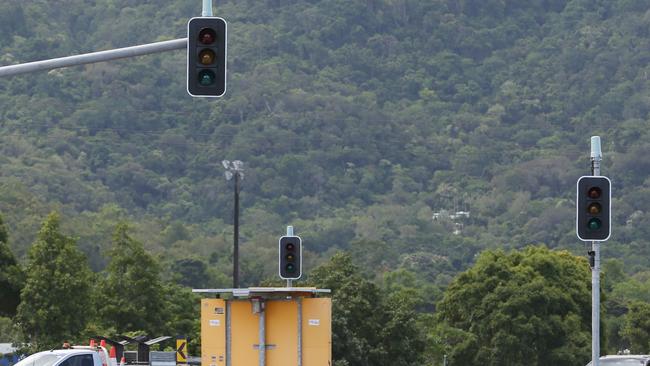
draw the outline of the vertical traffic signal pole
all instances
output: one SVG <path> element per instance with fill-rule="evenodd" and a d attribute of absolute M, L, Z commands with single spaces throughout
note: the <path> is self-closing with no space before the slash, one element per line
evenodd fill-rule
<path fill-rule="evenodd" d="M 286 232 L 286 236 L 289 237 L 295 236 L 294 235 L 293 226 L 287 226 Z M 292 279 L 287 279 L 286 282 L 286 287 L 290 288 L 291 286 L 292 288 Z"/>
<path fill-rule="evenodd" d="M 234 234 L 233 241 L 234 245 L 233 252 L 233 288 L 239 288 L 239 202 L 240 180 L 240 176 L 239 172 L 234 173 L 235 182 L 234 205 Z"/>
<path fill-rule="evenodd" d="M 600 165 L 602 158 L 600 136 L 591 136 L 591 175 L 580 177 L 577 182 L 576 213 L 576 233 L 579 239 L 585 242 L 591 242 L 591 248 L 588 252 L 592 278 L 592 366 L 598 366 L 600 354 L 600 244 L 610 238 L 612 225 L 611 214 L 611 182 L 608 177 L 601 175 Z"/>
<path fill-rule="evenodd" d="M 202 16 L 205 17 L 211 17 L 213 16 L 212 7 L 212 0 L 203 0 L 203 5 Z"/>
<path fill-rule="evenodd" d="M 592 276 L 592 366 L 599 366 L 600 348 L 600 241 L 592 241 L 592 253 L 593 257 Z M 591 136 L 591 170 L 592 176 L 601 176 L 600 167 L 602 156 L 600 140 L 600 136 Z"/>

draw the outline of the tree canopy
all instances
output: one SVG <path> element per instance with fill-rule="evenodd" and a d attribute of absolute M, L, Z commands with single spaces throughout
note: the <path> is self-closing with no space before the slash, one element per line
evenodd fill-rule
<path fill-rule="evenodd" d="M 91 306 L 91 287 L 93 283 L 93 276 L 83 255 L 77 248 L 74 239 L 61 233 L 59 215 L 52 212 L 44 222 L 29 252 L 29 258 L 26 268 L 26 278 L 25 285 L 20 294 L 20 303 L 16 317 L 31 347 L 37 350 L 57 347 L 65 340 L 77 339 L 85 328 L 87 320 L 92 316 L 94 310 Z"/>
<path fill-rule="evenodd" d="M 449 345 L 452 364 L 511 365 L 573 365 L 580 364 L 589 359 L 591 343 L 591 321 L 590 270 L 586 260 L 574 256 L 567 252 L 555 252 L 543 247 L 529 247 L 522 251 L 505 252 L 500 250 L 483 252 L 473 267 L 461 274 L 451 283 L 438 306 L 438 316 L 440 320 L 462 332 L 464 337 Z"/>
<path fill-rule="evenodd" d="M 129 233 L 129 229 L 127 223 L 121 223 L 115 229 L 113 236 L 113 246 L 109 253 L 109 261 L 106 271 L 106 277 L 102 279 L 98 296 L 101 300 L 98 310 L 100 314 L 99 319 L 101 323 L 108 328 L 112 328 L 119 334 L 130 331 L 143 331 L 147 334 L 158 334 L 164 330 L 167 322 L 165 307 L 167 303 L 163 297 L 163 285 L 160 280 L 160 273 L 158 264 L 151 255 L 144 250 L 143 244 L 132 238 Z"/>
<path fill-rule="evenodd" d="M 17 261 L 8 244 L 8 235 L 6 227 L 0 216 L 0 269 L 0 297 L 2 300 L 0 303 L 0 316 L 11 316 L 15 315 L 16 309 L 19 303 L 20 291 L 23 285 L 24 280 L 22 270 Z"/>

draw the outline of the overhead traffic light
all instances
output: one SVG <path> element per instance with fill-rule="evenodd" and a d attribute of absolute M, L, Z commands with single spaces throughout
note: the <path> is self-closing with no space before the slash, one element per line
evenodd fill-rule
<path fill-rule="evenodd" d="M 610 237 L 611 231 L 611 182 L 607 177 L 601 176 L 583 176 L 577 181 L 576 220 L 576 231 L 579 239 L 585 241 L 605 241 Z"/>
<path fill-rule="evenodd" d="M 282 279 L 298 279 L 301 277 L 302 267 L 302 247 L 301 238 L 297 236 L 282 236 L 279 241 L 279 274 Z"/>
<path fill-rule="evenodd" d="M 219 97 L 224 95 L 226 90 L 227 36 L 227 25 L 224 19 L 216 17 L 194 17 L 188 22 L 187 89 L 189 95 L 197 97 Z"/>

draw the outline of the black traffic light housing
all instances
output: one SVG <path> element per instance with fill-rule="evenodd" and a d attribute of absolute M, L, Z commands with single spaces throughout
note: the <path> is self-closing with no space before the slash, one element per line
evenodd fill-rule
<path fill-rule="evenodd" d="M 583 241 L 604 241 L 608 240 L 611 234 L 611 182 L 608 177 L 600 176 L 583 176 L 578 179 L 577 186 L 576 215 L 576 230 L 578 238 Z"/>
<path fill-rule="evenodd" d="M 279 241 L 279 274 L 282 279 L 288 279 L 295 280 L 300 278 L 302 273 L 302 242 L 300 237 L 296 236 L 282 236 Z"/>
<path fill-rule="evenodd" d="M 189 20 L 188 25 L 187 72 L 187 90 L 190 95 L 196 97 L 220 97 L 224 95 L 226 90 L 227 39 L 227 25 L 224 19 L 216 17 L 196 17 Z"/>

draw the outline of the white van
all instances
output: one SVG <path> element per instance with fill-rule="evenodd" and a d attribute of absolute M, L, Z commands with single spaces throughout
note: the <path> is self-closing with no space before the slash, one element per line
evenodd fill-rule
<path fill-rule="evenodd" d="M 39 352 L 22 359 L 13 366 L 103 366 L 107 365 L 108 356 L 104 349 L 99 350 L 85 347 L 87 349 L 60 349 Z"/>

